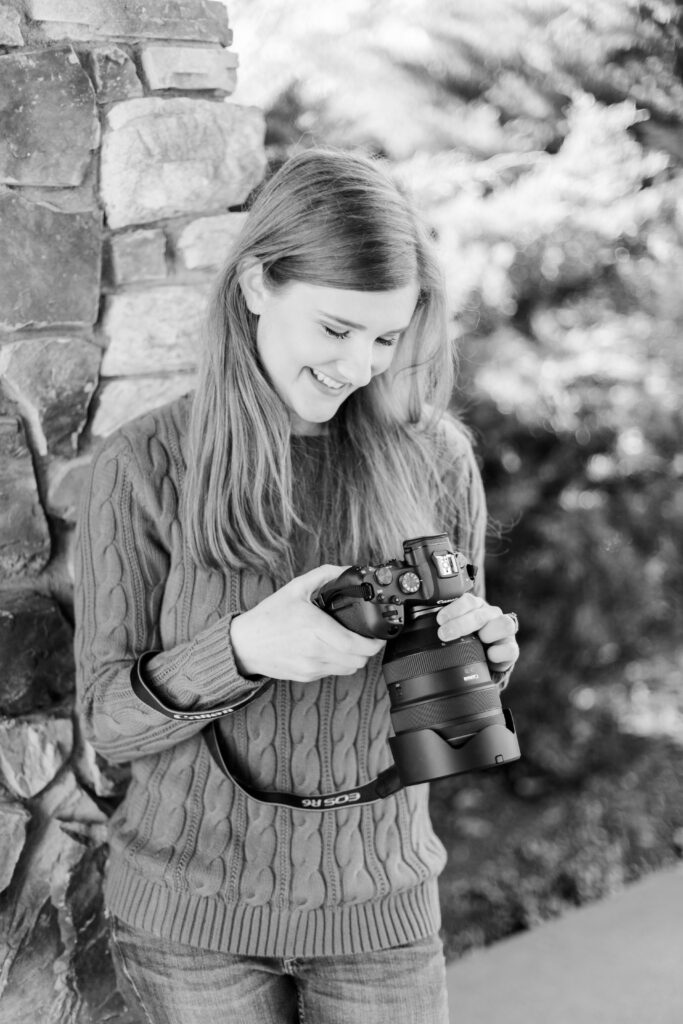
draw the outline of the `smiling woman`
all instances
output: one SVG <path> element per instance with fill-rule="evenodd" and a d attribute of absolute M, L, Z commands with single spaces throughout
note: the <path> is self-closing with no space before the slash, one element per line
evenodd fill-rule
<path fill-rule="evenodd" d="M 197 393 L 132 422 L 107 441 L 94 461 L 78 530 L 76 638 L 79 694 L 85 733 L 102 756 L 131 766 L 130 786 L 111 823 L 107 900 L 117 964 L 149 1021 L 178 1024 L 219 1024 L 227 1010 L 241 1022 L 347 1021 L 361 1005 L 364 1024 L 448 1021 L 437 885 L 446 855 L 429 822 L 426 786 L 414 786 L 347 808 L 322 798 L 336 789 L 352 793 L 390 764 L 390 710 L 381 662 L 382 640 L 351 631 L 316 605 L 312 596 L 350 562 L 369 563 L 400 556 L 406 537 L 449 532 L 468 561 L 483 566 L 486 513 L 480 478 L 466 433 L 445 412 L 453 378 L 440 269 L 412 205 L 379 164 L 358 155 L 312 150 L 290 159 L 260 191 L 216 287 Z M 484 600 L 482 572 L 473 591 L 439 610 L 438 635 L 443 642 L 477 630 L 486 643 L 493 680 L 503 685 L 517 656 L 513 621 Z M 214 719 L 221 745 L 247 788 L 304 798 L 296 807 L 262 803 L 214 765 L 203 729 Z"/>
<path fill-rule="evenodd" d="M 293 486 L 290 441 L 292 433 L 324 432 L 334 450 L 334 472 L 325 472 L 319 482 L 324 504 L 338 511 L 328 522 L 305 523 L 324 561 L 343 563 L 356 560 L 361 552 L 374 559 L 402 550 L 402 539 L 435 529 L 434 511 L 439 501 L 450 502 L 450 522 L 456 505 L 443 485 L 442 415 L 453 388 L 453 356 L 448 340 L 442 273 L 427 232 L 409 200 L 378 162 L 325 150 L 309 150 L 290 159 L 259 192 L 213 297 L 208 345 L 192 416 L 192 444 L 198 456 L 190 465 L 186 495 L 190 543 L 199 559 L 215 567 L 255 564 L 284 582 L 294 574 L 291 543 L 303 521 Z"/>

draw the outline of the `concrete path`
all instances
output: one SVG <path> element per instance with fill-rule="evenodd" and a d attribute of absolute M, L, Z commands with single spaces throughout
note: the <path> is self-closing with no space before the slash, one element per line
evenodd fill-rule
<path fill-rule="evenodd" d="M 464 957 L 447 968 L 451 1024 L 683 1024 L 683 865 L 652 874 L 618 894 L 587 907 L 567 912 L 563 917 Z"/>

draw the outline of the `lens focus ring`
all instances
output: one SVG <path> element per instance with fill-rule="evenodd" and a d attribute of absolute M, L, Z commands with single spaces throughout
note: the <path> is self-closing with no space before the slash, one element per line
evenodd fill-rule
<path fill-rule="evenodd" d="M 490 686 L 457 696 L 421 702 L 399 709 L 392 709 L 391 718 L 394 728 L 397 733 L 413 729 L 439 726 L 462 717 L 476 716 L 490 711 L 501 710 L 500 694 L 496 685 Z"/>
<path fill-rule="evenodd" d="M 455 667 L 462 667 L 472 663 L 487 662 L 481 642 L 474 638 L 463 640 L 438 648 L 430 648 L 383 663 L 384 679 L 387 685 L 400 681 Z"/>

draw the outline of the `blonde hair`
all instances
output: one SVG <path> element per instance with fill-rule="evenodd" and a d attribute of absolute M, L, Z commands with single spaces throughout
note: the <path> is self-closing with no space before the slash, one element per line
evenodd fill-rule
<path fill-rule="evenodd" d="M 248 567 L 283 580 L 296 572 L 292 543 L 297 529 L 314 535 L 322 561 L 343 563 L 401 556 L 403 538 L 444 528 L 435 521 L 437 503 L 443 499 L 438 423 L 448 403 L 453 385 L 453 359 L 447 335 L 447 318 L 442 275 L 428 235 L 404 193 L 377 162 L 360 155 L 315 148 L 290 158 L 257 193 L 244 227 L 217 282 L 210 306 L 207 339 L 192 409 L 189 459 L 185 498 L 189 545 L 198 563 L 218 569 Z M 290 413 L 261 368 L 256 347 L 256 317 L 248 311 L 239 281 L 240 270 L 254 260 L 262 264 L 265 282 L 273 289 L 297 282 L 351 290 L 385 291 L 418 281 L 420 295 L 409 328 L 401 337 L 391 368 L 351 395 L 328 426 L 327 455 L 320 483 L 328 512 L 323 522 L 303 522 L 293 495 Z"/>

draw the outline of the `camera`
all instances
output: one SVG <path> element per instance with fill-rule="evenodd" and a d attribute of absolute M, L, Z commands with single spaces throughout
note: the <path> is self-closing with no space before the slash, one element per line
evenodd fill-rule
<path fill-rule="evenodd" d="M 403 541 L 404 558 L 373 565 L 351 567 L 316 593 L 314 603 L 349 629 L 365 636 L 387 639 L 382 668 L 391 706 L 391 721 L 395 735 L 388 740 L 402 785 L 411 785 L 469 771 L 493 767 L 519 759 L 520 753 L 512 714 L 501 703 L 498 685 L 492 681 L 483 645 L 475 633 L 446 643 L 438 638 L 436 616 L 439 609 L 472 589 L 477 570 L 451 543 L 446 533 Z"/>

